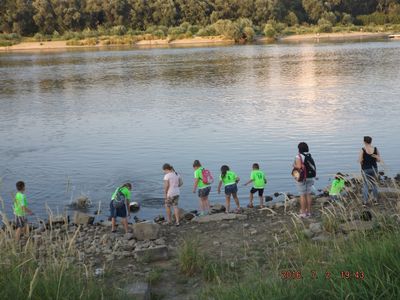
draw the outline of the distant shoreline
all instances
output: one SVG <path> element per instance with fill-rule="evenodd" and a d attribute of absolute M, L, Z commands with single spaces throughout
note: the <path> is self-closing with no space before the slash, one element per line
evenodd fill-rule
<path fill-rule="evenodd" d="M 135 48 L 171 47 L 175 46 L 180 47 L 198 47 L 208 45 L 233 45 L 235 44 L 234 40 L 225 38 L 221 36 L 217 36 L 213 37 L 199 37 L 171 40 L 165 39 L 141 40 L 133 44 L 115 44 L 107 45 L 101 41 L 97 44 L 93 45 L 69 45 L 67 40 L 61 41 L 28 42 L 24 42 L 10 46 L 6 46 L 0 47 L 0 52 L 31 51 L 47 51 L 58 50 L 77 49 L 100 48 L 121 47 L 125 46 Z M 279 37 L 277 39 L 264 37 L 256 37 L 253 43 L 258 44 L 280 42 L 300 42 L 326 40 L 349 40 L 360 39 L 383 38 L 388 38 L 390 33 L 353 32 L 343 33 L 323 33 L 301 34 Z"/>
<path fill-rule="evenodd" d="M 193 47 L 205 45 L 233 45 L 235 41 L 219 36 L 214 37 L 205 37 L 207 38 L 200 37 L 172 40 L 165 39 L 143 40 L 137 42 L 133 44 L 114 44 L 108 45 L 101 42 L 95 45 L 68 45 L 68 40 L 60 41 L 29 42 L 24 42 L 10 46 L 0 47 L 0 52 L 28 51 L 47 50 L 45 51 L 54 50 L 58 50 L 96 48 L 103 48 L 127 46 L 137 48 L 167 47 L 170 46 L 188 46 Z"/>

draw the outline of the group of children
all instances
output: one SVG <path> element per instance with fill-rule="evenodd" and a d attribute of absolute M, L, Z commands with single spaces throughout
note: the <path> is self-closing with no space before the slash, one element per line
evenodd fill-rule
<path fill-rule="evenodd" d="M 180 188 L 183 184 L 182 178 L 174 169 L 171 165 L 166 163 L 162 168 L 165 174 L 164 179 L 164 195 L 167 219 L 167 223 L 172 223 L 171 210 L 172 205 L 176 226 L 180 225 L 180 219 L 178 207 L 180 192 Z M 110 215 L 112 227 L 112 232 L 116 232 L 116 221 L 117 217 L 121 217 L 125 232 L 128 232 L 128 224 L 127 219 L 130 215 L 130 206 L 132 185 L 128 182 L 116 189 L 111 198 L 110 207 Z M 208 214 L 210 209 L 208 197 L 211 190 L 211 185 L 214 181 L 210 171 L 203 167 L 199 161 L 195 160 L 193 164 L 194 174 L 194 179 L 193 194 L 197 190 L 200 203 L 200 216 Z M 241 207 L 237 194 L 240 178 L 227 165 L 223 165 L 220 169 L 219 182 L 217 190 L 220 195 L 222 186 L 224 186 L 225 200 L 225 213 L 230 212 L 230 202 L 232 197 L 236 205 L 235 212 L 240 211 Z M 25 183 L 19 180 L 16 184 L 17 192 L 14 199 L 14 208 L 16 231 L 16 240 L 19 240 L 22 233 L 28 230 L 27 219 L 27 215 L 33 215 L 32 211 L 28 207 L 25 192 Z M 266 175 L 260 168 L 258 163 L 253 163 L 250 178 L 244 185 L 245 186 L 252 184 L 249 195 L 249 208 L 254 208 L 254 194 L 258 194 L 261 209 L 264 207 L 264 189 L 267 183 Z M 338 172 L 332 183 L 329 193 L 332 200 L 339 200 L 343 192 L 345 184 L 344 176 Z"/>

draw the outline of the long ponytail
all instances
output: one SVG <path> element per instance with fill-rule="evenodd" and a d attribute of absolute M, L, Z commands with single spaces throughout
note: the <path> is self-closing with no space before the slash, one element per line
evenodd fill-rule
<path fill-rule="evenodd" d="M 227 173 L 227 171 L 231 170 L 229 168 L 229 166 L 225 165 L 224 164 L 221 168 L 221 178 L 225 178 L 225 177 Z"/>

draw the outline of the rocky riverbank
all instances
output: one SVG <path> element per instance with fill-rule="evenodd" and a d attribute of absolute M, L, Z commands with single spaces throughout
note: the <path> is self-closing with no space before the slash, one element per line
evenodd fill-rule
<path fill-rule="evenodd" d="M 212 283 L 204 275 L 194 274 L 188 276 L 182 269 L 182 247 L 187 241 L 195 240 L 198 249 L 212 261 L 224 262 L 234 269 L 240 269 L 249 262 L 260 261 L 278 251 L 288 251 L 295 246 L 299 238 L 304 238 L 313 243 L 324 243 L 336 239 L 351 239 L 354 232 L 366 232 L 374 229 L 382 216 L 398 217 L 393 219 L 400 224 L 400 192 L 398 188 L 399 178 L 395 181 L 388 178 L 382 182 L 379 204 L 365 209 L 360 205 L 359 182 L 354 181 L 347 187 L 348 195 L 342 203 L 332 203 L 326 195 L 315 196 L 313 207 L 313 217 L 306 219 L 298 219 L 298 198 L 293 196 L 286 197 L 284 202 L 270 204 L 268 208 L 245 208 L 238 214 L 225 214 L 223 205 L 214 205 L 211 215 L 199 217 L 190 212 L 180 211 L 183 220 L 180 227 L 171 226 L 164 223 L 142 222 L 130 225 L 130 233 L 124 234 L 121 227 L 116 233 L 111 233 L 110 222 L 93 223 L 92 216 L 77 212 L 69 223 L 67 218 L 52 219 L 47 225 L 35 229 L 22 241 L 23 245 L 30 243 L 38 258 L 45 259 L 55 246 L 69 249 L 68 260 L 73 264 L 84 264 L 92 274 L 100 280 L 106 281 L 111 287 L 124 289 L 127 294 L 138 299 L 150 299 L 150 294 L 157 299 L 196 299 L 200 292 Z"/>

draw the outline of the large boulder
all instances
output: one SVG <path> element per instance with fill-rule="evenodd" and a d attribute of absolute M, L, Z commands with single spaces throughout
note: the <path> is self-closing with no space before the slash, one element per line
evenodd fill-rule
<path fill-rule="evenodd" d="M 128 297 L 127 299 L 144 300 L 149 300 L 151 299 L 150 290 L 149 284 L 145 282 L 136 282 L 132 284 L 131 284 L 125 288 L 125 292 Z"/>
<path fill-rule="evenodd" d="M 322 224 L 320 223 L 312 223 L 309 225 L 309 229 L 312 233 L 317 234 L 323 231 L 322 226 Z"/>
<path fill-rule="evenodd" d="M 76 211 L 74 214 L 73 219 L 73 223 L 77 225 L 82 225 L 93 224 L 95 218 L 93 217 L 95 216 L 88 215 L 88 214 Z"/>
<path fill-rule="evenodd" d="M 224 205 L 220 204 L 215 204 L 211 206 L 210 210 L 211 214 L 222 213 L 220 212 L 225 212 L 226 209 Z"/>
<path fill-rule="evenodd" d="M 192 220 L 192 222 L 201 223 L 205 223 L 217 221 L 232 220 L 243 220 L 247 219 L 247 215 L 241 214 L 233 214 L 219 213 L 217 214 L 213 214 L 204 216 L 196 217 Z"/>
<path fill-rule="evenodd" d="M 156 224 L 146 223 L 137 223 L 132 225 L 133 231 L 133 236 L 138 240 L 154 240 L 159 238 L 160 232 L 160 225 Z"/>
<path fill-rule="evenodd" d="M 163 245 L 162 245 L 154 247 L 142 249 L 138 249 L 134 251 L 135 258 L 140 261 L 149 262 L 157 261 L 162 260 L 168 260 L 168 250 L 167 246 Z"/>

